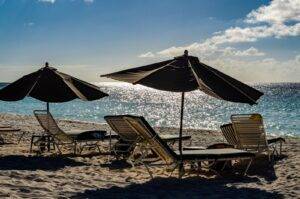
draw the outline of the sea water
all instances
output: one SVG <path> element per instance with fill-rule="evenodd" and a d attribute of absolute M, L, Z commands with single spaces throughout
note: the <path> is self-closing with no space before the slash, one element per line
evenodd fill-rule
<path fill-rule="evenodd" d="M 251 85 L 265 94 L 259 100 L 257 105 L 252 106 L 245 104 L 228 102 L 211 97 L 198 90 L 191 92 L 185 94 L 184 119 L 184 128 L 205 129 L 210 129 L 217 130 L 222 124 L 230 122 L 230 117 L 232 114 L 251 113 L 259 113 L 263 116 L 266 129 L 269 133 L 280 135 L 287 135 L 300 136 L 300 83 L 274 83 L 270 84 L 257 84 Z M 106 82 L 96 83 L 103 91 L 109 94 L 109 96 L 95 101 L 88 102 L 79 100 L 75 100 L 64 103 L 51 103 L 50 110 L 55 118 L 71 119 L 76 120 L 104 123 L 105 121 L 103 117 L 107 115 L 128 114 L 143 116 L 154 126 L 175 127 L 179 127 L 180 112 L 181 94 L 157 90 L 138 85 L 134 86 L 126 83 Z M 33 115 L 33 110 L 40 109 L 45 109 L 46 104 L 32 98 L 28 97 L 23 100 L 16 102 L 6 102 L 0 101 L 0 112 L 28 115 Z"/>

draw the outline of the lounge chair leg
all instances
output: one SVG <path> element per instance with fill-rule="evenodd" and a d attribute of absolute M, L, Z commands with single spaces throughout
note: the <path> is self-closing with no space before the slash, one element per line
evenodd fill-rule
<path fill-rule="evenodd" d="M 178 164 L 179 175 L 179 179 L 183 179 L 182 178 L 184 175 L 185 174 L 184 167 L 183 163 L 182 162 Z"/>
<path fill-rule="evenodd" d="M 281 157 L 282 153 L 282 141 L 280 141 L 280 149 L 279 154 Z"/>
<path fill-rule="evenodd" d="M 32 153 L 32 149 L 34 138 L 34 134 L 31 138 L 30 149 L 30 153 Z"/>
<path fill-rule="evenodd" d="M 211 171 L 214 173 L 216 173 L 214 174 L 218 177 L 222 177 L 222 176 L 219 172 L 214 169 L 210 168 L 208 168 L 210 172 Z"/>
<path fill-rule="evenodd" d="M 127 159 L 127 161 L 131 164 L 134 169 L 135 165 L 135 161 L 136 161 L 134 158 L 134 153 L 135 155 L 134 150 Z"/>
<path fill-rule="evenodd" d="M 4 140 L 2 136 L 0 134 L 0 144 L 4 144 Z"/>
<path fill-rule="evenodd" d="M 76 155 L 77 147 L 77 143 L 75 141 L 74 146 L 74 155 Z"/>
<path fill-rule="evenodd" d="M 99 153 L 101 153 L 101 150 L 98 144 L 96 144 L 96 145 L 98 149 Z"/>
<path fill-rule="evenodd" d="M 17 144 L 19 144 L 20 143 L 22 139 L 25 134 L 25 133 L 24 131 L 18 140 Z"/>
<path fill-rule="evenodd" d="M 251 158 L 245 170 L 244 175 L 245 176 L 246 175 L 249 168 L 253 160 L 252 158 Z"/>
<path fill-rule="evenodd" d="M 225 161 L 225 162 L 221 170 L 222 172 L 224 170 L 226 166 L 228 161 Z"/>
<path fill-rule="evenodd" d="M 62 154 L 61 149 L 60 151 L 59 145 L 55 143 L 56 147 L 57 148 L 60 155 Z"/>
<path fill-rule="evenodd" d="M 143 164 L 146 168 L 152 180 L 154 178 L 152 172 L 151 173 L 150 169 L 146 163 L 142 162 Z"/>
<path fill-rule="evenodd" d="M 178 164 L 174 164 L 176 165 L 169 171 L 171 172 L 169 176 L 170 177 L 171 177 L 173 173 L 176 169 L 178 166 Z"/>
<path fill-rule="evenodd" d="M 78 150 L 79 155 L 81 155 L 81 154 L 84 149 L 84 147 L 87 145 L 81 145 L 80 143 Z"/>

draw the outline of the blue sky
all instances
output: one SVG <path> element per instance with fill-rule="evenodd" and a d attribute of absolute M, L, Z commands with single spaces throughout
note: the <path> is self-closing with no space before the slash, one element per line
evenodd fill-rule
<path fill-rule="evenodd" d="M 198 56 L 200 60 L 243 81 L 250 82 L 269 82 L 298 81 L 300 65 L 300 0 L 276 0 L 272 1 L 260 0 L 186 0 L 109 0 L 105 1 L 93 0 L 0 0 L 0 81 L 12 81 L 24 74 L 38 69 L 46 61 L 60 70 L 92 82 L 108 80 L 99 78 L 101 74 L 167 59 L 182 53 L 184 49 L 188 49 L 191 54 Z"/>

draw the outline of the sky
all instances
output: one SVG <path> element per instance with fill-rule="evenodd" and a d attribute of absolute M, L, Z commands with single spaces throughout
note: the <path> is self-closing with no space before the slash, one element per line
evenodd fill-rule
<path fill-rule="evenodd" d="M 300 0 L 200 0 L 73 0 L 0 0 L 0 82 L 11 82 L 25 74 L 32 72 L 42 67 L 46 61 L 61 71 L 91 82 L 110 81 L 99 75 L 164 60 L 171 59 L 175 56 L 182 55 L 185 49 L 189 50 L 190 55 L 198 56 L 200 61 L 218 69 L 244 82 L 300 82 Z"/>

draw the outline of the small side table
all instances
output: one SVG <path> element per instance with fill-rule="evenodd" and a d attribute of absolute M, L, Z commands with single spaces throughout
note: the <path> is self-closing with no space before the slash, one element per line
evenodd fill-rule
<path fill-rule="evenodd" d="M 4 139 L 1 134 L 8 133 L 22 133 L 18 140 L 17 144 L 19 144 L 21 140 L 26 133 L 25 131 L 21 131 L 21 129 L 13 128 L 9 126 L 1 126 L 0 129 L 0 144 L 4 144 L 6 143 Z"/>
<path fill-rule="evenodd" d="M 36 143 L 40 152 L 44 152 L 47 148 L 48 153 L 49 152 L 51 151 L 51 144 L 53 147 L 52 149 L 55 150 L 54 140 L 52 136 L 50 135 L 32 135 L 31 139 L 30 148 L 30 153 L 32 153 L 33 144 L 34 146 Z"/>

